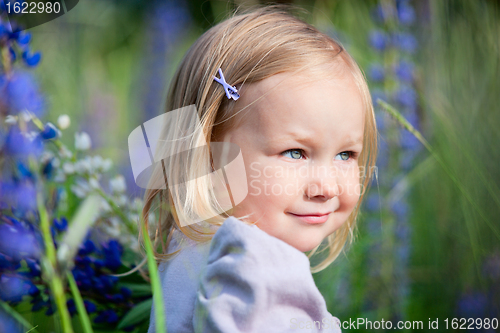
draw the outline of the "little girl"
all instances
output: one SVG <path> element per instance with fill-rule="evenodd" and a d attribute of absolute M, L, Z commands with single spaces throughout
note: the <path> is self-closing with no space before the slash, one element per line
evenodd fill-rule
<path fill-rule="evenodd" d="M 377 152 L 377 131 L 371 98 L 363 73 L 345 49 L 336 41 L 276 5 L 252 10 L 232 17 L 205 32 L 188 51 L 174 77 L 167 100 L 166 111 L 192 106 L 199 118 L 199 136 L 190 139 L 194 147 L 207 147 L 212 155 L 216 143 L 226 143 L 241 148 L 240 178 L 223 174 L 220 178 L 231 200 L 229 210 L 217 194 L 221 188 L 209 177 L 199 177 L 221 169 L 224 165 L 215 166 L 215 158 L 195 149 L 188 154 L 158 165 L 146 193 L 143 214 L 145 224 L 153 210 L 159 218 L 155 240 L 161 242 L 164 253 L 154 253 L 161 261 L 159 266 L 168 332 L 340 332 L 340 321 L 327 311 L 325 300 L 315 285 L 311 273 L 321 271 L 334 261 L 353 232 L 362 199 L 370 182 Z M 179 182 L 163 176 L 176 174 L 180 169 L 191 175 L 180 193 Z M 309 257 L 324 252 L 323 261 L 311 269 Z M 151 310 L 149 333 L 155 333 L 154 306 Z M 167 181 L 167 186 L 154 186 L 160 178 Z M 186 223 L 186 216 L 199 217 Z"/>

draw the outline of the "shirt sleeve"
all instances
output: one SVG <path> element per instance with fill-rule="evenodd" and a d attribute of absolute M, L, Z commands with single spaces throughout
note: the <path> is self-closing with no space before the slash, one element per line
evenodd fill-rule
<path fill-rule="evenodd" d="M 273 332 L 340 332 L 339 321 L 328 312 L 325 301 L 315 284 L 311 274 L 309 261 L 306 255 L 288 244 L 268 234 L 257 227 L 248 225 L 233 217 L 226 220 L 213 237 L 206 267 L 202 273 L 195 303 L 195 310 L 193 318 L 193 325 L 195 332 L 229 332 L 233 333 L 246 332 L 250 333 Z"/>

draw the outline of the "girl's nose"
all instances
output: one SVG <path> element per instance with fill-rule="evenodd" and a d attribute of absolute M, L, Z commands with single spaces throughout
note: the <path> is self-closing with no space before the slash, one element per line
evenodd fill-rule
<path fill-rule="evenodd" d="M 305 195 L 310 199 L 317 198 L 325 201 L 340 195 L 338 180 L 338 176 L 326 175 L 317 175 L 310 178 L 305 187 Z"/>

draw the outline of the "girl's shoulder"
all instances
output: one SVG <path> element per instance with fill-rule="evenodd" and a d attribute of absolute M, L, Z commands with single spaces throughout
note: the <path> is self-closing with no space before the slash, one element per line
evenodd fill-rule
<path fill-rule="evenodd" d="M 308 326 L 308 332 L 340 332 L 335 319 L 327 310 L 325 301 L 315 284 L 311 274 L 309 260 L 305 254 L 279 239 L 269 235 L 256 226 L 247 224 L 233 217 L 229 217 L 215 234 L 211 242 L 207 262 L 201 275 L 199 288 L 196 296 L 195 313 L 193 320 L 194 331 L 213 332 L 301 332 L 298 328 Z M 310 326 L 314 321 L 319 325 L 316 330 Z"/>

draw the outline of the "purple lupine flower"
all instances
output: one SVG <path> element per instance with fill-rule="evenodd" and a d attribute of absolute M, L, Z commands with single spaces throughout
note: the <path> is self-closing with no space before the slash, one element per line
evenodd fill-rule
<path fill-rule="evenodd" d="M 379 210 L 381 204 L 379 195 L 376 193 L 370 193 L 367 198 L 366 201 L 366 209 L 373 212 Z"/>
<path fill-rule="evenodd" d="M 400 262 L 401 266 L 402 267 L 406 266 L 410 255 L 410 247 L 407 245 L 409 244 L 400 244 L 400 245 L 396 247 L 396 252 L 397 260 Z M 400 284 L 404 285 L 404 283 L 401 283 L 401 280 L 400 283 Z"/>
<path fill-rule="evenodd" d="M 377 127 L 377 128 L 379 131 L 383 131 L 386 127 L 386 119 L 385 114 L 383 114 L 379 112 L 375 112 L 375 116 Z"/>
<path fill-rule="evenodd" d="M 413 134 L 407 130 L 406 129 L 402 129 L 401 131 L 401 135 L 400 142 L 402 148 L 409 149 L 416 149 L 420 147 L 421 145 L 420 141 Z"/>
<path fill-rule="evenodd" d="M 379 64 L 373 64 L 369 67 L 368 71 L 368 75 L 371 80 L 375 82 L 380 82 L 384 80 L 385 76 L 385 71 L 384 67 Z"/>
<path fill-rule="evenodd" d="M 405 201 L 400 199 L 393 203 L 390 207 L 392 211 L 399 219 L 403 219 L 406 217 L 407 217 L 409 209 L 408 205 Z"/>
<path fill-rule="evenodd" d="M 95 245 L 93 241 L 89 239 L 87 239 L 80 245 L 79 249 L 78 254 L 83 256 L 86 255 L 87 255 L 95 251 L 96 249 Z"/>
<path fill-rule="evenodd" d="M 119 319 L 115 311 L 114 311 L 110 309 L 99 312 L 99 314 L 94 319 L 94 323 L 105 323 L 103 322 L 113 323 L 117 321 Z"/>
<path fill-rule="evenodd" d="M 34 285 L 30 280 L 18 274 L 3 274 L 0 278 L 0 300 L 16 303 L 21 301 L 24 295 L 29 295 Z"/>
<path fill-rule="evenodd" d="M 500 280 L 500 254 L 496 253 L 491 255 L 487 258 L 486 259 L 483 265 L 482 270 L 485 276 L 493 280 Z"/>
<path fill-rule="evenodd" d="M 457 305 L 457 311 L 459 316 L 463 318 L 484 318 L 487 313 L 487 297 L 483 293 L 479 292 L 469 292 L 462 295 L 459 299 Z"/>
<path fill-rule="evenodd" d="M 387 96 L 385 92 L 379 89 L 374 89 L 371 93 L 372 100 L 375 106 L 377 105 L 377 99 L 379 98 L 382 100 L 386 101 L 388 100 Z"/>
<path fill-rule="evenodd" d="M 67 230 L 68 224 L 68 222 L 66 218 L 64 217 L 63 216 L 60 220 L 56 219 L 53 220 L 54 226 L 56 227 L 57 231 L 61 232 Z"/>
<path fill-rule="evenodd" d="M 77 311 L 75 301 L 74 303 L 74 299 L 68 299 L 66 303 L 68 310 L 71 316 L 74 316 L 74 313 L 75 315 Z"/>
<path fill-rule="evenodd" d="M 32 74 L 25 71 L 14 70 L 11 78 L 6 83 L 5 91 L 9 107 L 11 112 L 17 113 L 26 109 L 32 112 L 39 117 L 41 116 L 45 108 L 45 101 L 42 94 L 40 94 L 39 89 Z"/>
<path fill-rule="evenodd" d="M 373 19 L 373 20 L 379 23 L 384 23 L 389 20 L 396 16 L 395 8 L 391 5 L 388 5 L 380 3 L 373 9 L 372 8 L 371 15 Z"/>
<path fill-rule="evenodd" d="M 131 297 L 132 293 L 132 292 L 129 288 L 125 287 L 121 287 L 120 290 L 121 294 L 126 298 L 127 298 Z"/>
<path fill-rule="evenodd" d="M 123 249 L 121 245 L 117 240 L 111 239 L 108 243 L 103 246 L 103 252 L 105 256 L 105 264 L 109 269 L 114 270 L 118 269 L 121 265 L 121 254 L 123 253 Z"/>
<path fill-rule="evenodd" d="M 402 51 L 407 52 L 411 54 L 414 53 L 418 46 L 418 43 L 416 39 L 412 34 L 404 32 L 397 32 L 392 35 L 392 43 L 398 48 Z"/>
<path fill-rule="evenodd" d="M 49 140 L 54 139 L 60 136 L 60 132 L 56 127 L 56 126 L 49 122 L 46 124 L 45 125 L 43 131 L 40 132 L 40 135 L 43 140 Z"/>
<path fill-rule="evenodd" d="M 396 101 L 403 106 L 413 110 L 416 108 L 417 102 L 417 95 L 414 89 L 410 86 L 406 85 L 403 85 L 399 87 L 399 88 L 394 94 L 394 100 Z"/>
<path fill-rule="evenodd" d="M 6 206 L 11 208 L 16 216 L 22 218 L 29 212 L 35 210 L 37 206 L 36 197 L 36 189 L 32 182 L 27 181 L 17 182 L 17 183 L 10 180 L 6 182 L 0 181 L 0 202 Z"/>
<path fill-rule="evenodd" d="M 23 223 L 17 221 L 13 224 L 4 223 L 0 224 L 0 252 L 12 258 L 16 261 L 26 258 L 39 258 L 42 250 L 42 245 L 39 238 L 35 233 L 31 224 L 24 225 Z M 10 221 L 15 221 L 12 217 Z"/>
<path fill-rule="evenodd" d="M 415 20 L 416 16 L 414 8 L 409 4 L 405 1 L 400 1 L 396 3 L 397 11 L 397 16 L 399 20 L 400 23 L 404 25 L 411 25 Z"/>
<path fill-rule="evenodd" d="M 389 43 L 389 39 L 385 32 L 384 32 L 380 30 L 375 30 L 370 33 L 369 38 L 369 42 L 370 44 L 375 50 L 380 51 L 384 51 L 388 45 Z"/>
<path fill-rule="evenodd" d="M 394 65 L 394 72 L 399 80 L 403 82 L 407 82 L 410 83 L 414 80 L 414 65 L 412 62 L 404 60 L 400 60 L 397 64 Z"/>
<path fill-rule="evenodd" d="M 412 149 L 405 149 L 407 150 L 403 150 L 400 154 L 399 159 L 400 166 L 403 170 L 408 171 L 414 166 L 414 160 L 417 154 L 418 150 Z"/>
<path fill-rule="evenodd" d="M 375 238 L 379 236 L 380 236 L 382 229 L 382 224 L 380 220 L 375 218 L 368 218 L 366 222 L 367 229 L 371 237 Z"/>
<path fill-rule="evenodd" d="M 6 153 L 12 155 L 16 157 L 27 155 L 39 156 L 43 150 L 43 144 L 40 138 L 36 135 L 34 138 L 30 138 L 24 133 L 16 126 L 11 126 L 5 140 Z"/>
<path fill-rule="evenodd" d="M 89 314 L 90 314 L 96 311 L 96 306 L 93 302 L 86 300 L 85 299 L 84 303 L 86 310 Z"/>
<path fill-rule="evenodd" d="M 3 307 L 0 307 L 0 328 L 1 332 L 16 333 L 25 333 L 26 331 L 25 327 L 18 322 L 14 317 L 5 311 Z M 2 3 L 1 1 L 0 4 Z"/>

